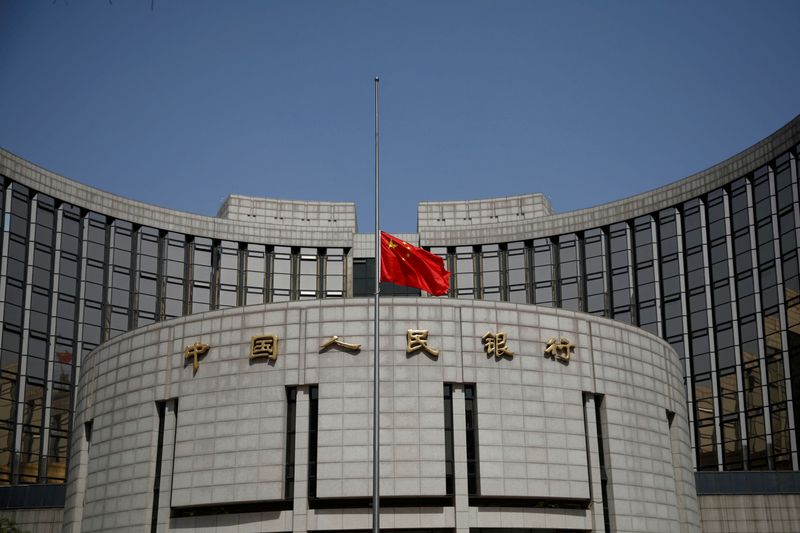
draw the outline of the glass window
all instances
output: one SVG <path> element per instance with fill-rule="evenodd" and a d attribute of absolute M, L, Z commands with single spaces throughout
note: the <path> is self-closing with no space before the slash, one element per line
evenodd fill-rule
<path fill-rule="evenodd" d="M 115 220 L 111 227 L 109 256 L 112 263 L 111 267 L 110 313 L 109 338 L 129 330 L 129 310 L 131 306 L 131 298 L 130 293 L 132 278 L 131 274 L 133 231 L 131 224 L 125 221 Z"/>
<path fill-rule="evenodd" d="M 480 255 L 481 267 L 482 289 L 483 293 L 482 298 L 486 300 L 493 300 L 497 301 L 502 299 L 501 284 L 501 253 L 499 245 L 482 245 Z"/>
<path fill-rule="evenodd" d="M 601 229 L 588 230 L 584 235 L 584 247 L 585 261 L 584 266 L 586 278 L 586 311 L 593 314 L 607 315 L 606 300 L 606 286 L 605 235 Z"/>
<path fill-rule="evenodd" d="M 475 268 L 472 247 L 466 246 L 460 246 L 455 248 L 454 264 L 455 262 L 455 272 L 451 280 L 455 277 L 456 296 L 460 298 L 475 298 Z"/>
<path fill-rule="evenodd" d="M 617 320 L 630 323 L 633 319 L 632 307 L 632 291 L 630 265 L 631 257 L 629 231 L 627 223 L 620 223 L 610 226 L 608 240 L 609 244 L 611 271 L 610 270 L 611 292 L 611 302 L 613 317 Z"/>
<path fill-rule="evenodd" d="M 344 297 L 345 277 L 345 259 L 346 255 L 344 250 L 339 248 L 328 248 L 325 253 L 325 271 L 324 278 L 325 292 L 324 296 L 328 298 Z"/>
<path fill-rule="evenodd" d="M 136 309 L 136 326 L 140 327 L 154 322 L 159 319 L 158 299 L 158 270 L 160 242 L 159 231 L 152 228 L 142 227 L 136 232 L 137 263 L 136 268 L 137 272 L 135 293 Z"/>
<path fill-rule="evenodd" d="M 195 237 L 192 248 L 191 279 L 191 313 L 196 313 L 211 310 L 211 305 L 212 260 L 212 243 L 211 239 L 199 237 Z"/>
<path fill-rule="evenodd" d="M 464 384 L 466 432 L 466 448 L 468 491 L 468 495 L 476 495 L 480 494 L 479 442 L 478 437 L 478 413 L 476 391 L 476 384 Z"/>
<path fill-rule="evenodd" d="M 743 470 L 743 451 L 740 432 L 738 416 L 733 416 L 725 419 L 722 423 L 723 443 L 723 455 L 725 470 Z"/>
<path fill-rule="evenodd" d="M 638 217 L 634 222 L 635 262 L 635 276 L 637 287 L 638 318 L 640 327 L 658 335 L 658 299 L 657 266 L 655 246 L 656 241 L 655 224 L 650 216 Z"/>
<path fill-rule="evenodd" d="M 299 295 L 300 299 L 313 299 L 318 298 L 319 283 L 318 260 L 317 250 L 313 248 L 301 248 L 299 258 L 299 268 L 300 272 L 299 281 Z"/>
<path fill-rule="evenodd" d="M 555 302 L 553 277 L 554 264 L 552 247 L 549 239 L 536 239 L 533 244 L 534 286 L 534 304 L 555 307 Z"/>
<path fill-rule="evenodd" d="M 275 246 L 272 255 L 272 282 L 271 287 L 272 291 L 271 298 L 272 302 L 287 301 L 291 298 L 292 280 L 292 260 L 291 249 L 287 247 Z"/>
<path fill-rule="evenodd" d="M 22 434 L 20 449 L 20 484 L 32 484 L 39 482 L 39 459 L 41 452 L 41 436 L 43 420 L 44 402 L 44 383 L 29 378 L 26 383 L 23 409 Z"/>
<path fill-rule="evenodd" d="M 529 299 L 528 294 L 527 267 L 527 256 L 528 252 L 524 242 L 513 242 L 508 244 L 507 254 L 508 286 L 508 297 L 509 301 L 517 303 L 527 303 Z"/>
<path fill-rule="evenodd" d="M 82 337 L 84 351 L 88 352 L 102 342 L 103 322 L 104 285 L 106 277 L 106 249 L 107 233 L 106 216 L 91 212 L 84 216 L 84 245 L 85 252 L 83 268 L 83 314 L 83 339 Z"/>
<path fill-rule="evenodd" d="M 449 383 L 443 383 L 444 411 L 444 431 L 445 453 L 445 494 L 450 495 L 455 495 L 455 472 L 453 418 L 453 400 L 452 395 L 453 385 Z"/>
<path fill-rule="evenodd" d="M 184 314 L 184 296 L 185 262 L 186 246 L 185 235 L 176 233 L 170 232 L 166 235 L 163 272 L 166 274 L 163 279 L 163 319 L 178 318 Z"/>
<path fill-rule="evenodd" d="M 266 270 L 266 249 L 264 245 L 247 244 L 245 254 L 245 304 L 249 305 L 261 303 L 265 302 Z"/>
<path fill-rule="evenodd" d="M 578 237 L 574 234 L 563 235 L 558 238 L 558 260 L 559 288 L 561 301 L 560 307 L 572 310 L 581 310 L 583 306 L 581 296 L 580 249 Z"/>
<path fill-rule="evenodd" d="M 215 248 L 217 254 L 216 265 L 218 272 L 217 277 L 218 281 L 217 290 L 217 308 L 228 308 L 238 306 L 239 270 L 239 247 L 238 243 L 227 241 L 221 241 Z"/>

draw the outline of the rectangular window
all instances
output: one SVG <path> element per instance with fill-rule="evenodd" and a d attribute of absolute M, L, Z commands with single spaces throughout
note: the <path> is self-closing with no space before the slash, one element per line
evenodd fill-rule
<path fill-rule="evenodd" d="M 166 236 L 163 274 L 164 272 L 162 297 L 163 301 L 163 319 L 178 318 L 184 314 L 185 264 L 186 244 L 184 235 L 170 232 Z"/>
<path fill-rule="evenodd" d="M 17 402 L 16 404 L 17 381 L 16 376 L 9 374 L 4 371 L 0 376 L 0 485 L 7 485 L 11 483 L 11 470 L 14 454 L 14 436 Z"/>
<path fill-rule="evenodd" d="M 212 272 L 212 243 L 211 239 L 196 237 L 192 247 L 191 280 L 191 314 L 207 311 L 212 308 L 211 294 Z"/>
<path fill-rule="evenodd" d="M 575 234 L 563 235 L 558 238 L 558 272 L 560 303 L 561 308 L 577 311 L 583 309 L 581 289 L 581 277 L 580 266 L 581 262 L 579 240 Z"/>
<path fill-rule="evenodd" d="M 284 491 L 284 498 L 288 500 L 292 499 L 294 495 L 295 467 L 295 447 L 296 417 L 297 387 L 286 387 L 286 394 L 287 401 L 286 418 L 285 460 Z"/>
<path fill-rule="evenodd" d="M 43 421 L 44 401 L 44 383 L 29 377 L 25 387 L 25 403 L 23 407 L 22 437 L 21 441 L 19 482 L 23 484 L 35 484 L 40 482 L 39 466 L 41 453 L 41 438 Z"/>
<path fill-rule="evenodd" d="M 49 420 L 49 440 L 47 464 L 47 483 L 64 483 L 66 479 L 67 451 L 71 416 L 70 407 L 70 397 L 69 382 L 64 383 L 49 383 L 52 393 L 51 406 Z"/>
<path fill-rule="evenodd" d="M 136 237 L 136 247 L 137 253 L 135 299 L 136 326 L 138 327 L 156 322 L 158 314 L 158 286 L 159 232 L 152 228 L 143 227 L 138 230 Z"/>
<path fill-rule="evenodd" d="M 325 260 L 324 279 L 324 298 L 338 298 L 344 296 L 345 284 L 345 254 L 344 249 L 330 248 L 325 251 L 324 260 Z"/>
<path fill-rule="evenodd" d="M 174 430 L 177 431 L 178 398 L 173 399 L 156 401 L 157 430 L 156 466 L 155 468 L 153 490 L 153 501 L 151 519 L 151 533 L 158 531 L 158 519 L 162 473 L 162 469 L 166 423 L 165 422 L 168 410 L 172 410 L 172 416 L 174 416 Z M 91 440 L 92 422 L 87 422 L 86 429 L 87 451 Z M 173 446 L 175 441 L 175 435 L 172 438 Z"/>
<path fill-rule="evenodd" d="M 319 297 L 319 262 L 316 248 L 301 248 L 299 258 L 299 268 L 300 272 L 299 281 L 299 299 L 314 299 Z"/>
<path fill-rule="evenodd" d="M 480 252 L 481 270 L 481 279 L 482 299 L 498 301 L 502 299 L 501 284 L 501 253 L 499 245 L 483 245 Z"/>
<path fill-rule="evenodd" d="M 234 307 L 239 305 L 238 296 L 240 283 L 239 276 L 239 252 L 238 243 L 227 241 L 222 241 L 214 248 L 217 256 L 215 262 L 217 284 L 216 285 L 216 303 L 215 307 L 220 309 Z"/>
<path fill-rule="evenodd" d="M 157 530 L 158 514 L 160 494 L 161 476 L 163 453 L 163 448 L 165 428 L 165 417 L 166 401 L 156 401 L 156 408 L 158 421 L 157 434 L 156 462 L 153 489 L 153 501 L 151 517 L 151 533 L 155 533 Z"/>
<path fill-rule="evenodd" d="M 620 223 L 610 226 L 608 239 L 609 243 L 610 262 L 611 298 L 612 316 L 617 320 L 625 322 L 632 322 L 634 318 L 633 313 L 633 288 L 631 282 L 631 254 L 629 229 L 627 223 Z"/>
<path fill-rule="evenodd" d="M 604 529 L 605 533 L 611 533 L 611 522 L 608 492 L 608 480 L 607 465 L 610 464 L 610 453 L 607 449 L 605 433 L 604 429 L 607 423 L 605 406 L 604 401 L 604 396 L 600 394 L 595 394 L 594 399 L 595 415 L 597 431 L 597 440 L 600 472 L 601 494 L 603 505 Z"/>
<path fill-rule="evenodd" d="M 507 244 L 507 274 L 508 300 L 515 303 L 527 303 L 529 299 L 528 294 L 528 290 L 527 260 L 528 252 L 524 242 L 513 242 Z"/>
<path fill-rule="evenodd" d="M 586 299 L 585 310 L 589 313 L 602 316 L 607 314 L 606 303 L 606 290 L 605 235 L 601 229 L 594 229 L 586 232 L 584 236 L 584 264 Z"/>
<path fill-rule="evenodd" d="M 554 263 L 551 243 L 549 239 L 537 239 L 533 243 L 534 304 L 554 307 L 555 303 L 553 276 Z"/>
<path fill-rule="evenodd" d="M 245 278 L 244 282 L 245 288 L 245 305 L 251 305 L 265 302 L 266 268 L 266 250 L 263 245 L 247 244 L 245 255 Z"/>
<path fill-rule="evenodd" d="M 468 246 L 456 247 L 455 256 L 455 272 L 453 277 L 455 278 L 456 296 L 459 298 L 475 298 L 476 289 L 475 278 L 475 267 L 472 247 Z"/>
<path fill-rule="evenodd" d="M 444 391 L 444 426 L 445 448 L 445 477 L 446 495 L 455 495 L 455 476 L 454 453 L 453 416 L 453 384 L 449 383 L 444 383 L 443 387 Z"/>
<path fill-rule="evenodd" d="M 271 301 L 276 302 L 287 301 L 291 299 L 292 293 L 292 258 L 291 249 L 287 247 L 276 246 L 272 253 L 272 266 Z"/>
<path fill-rule="evenodd" d="M 478 432 L 478 419 L 476 389 L 476 384 L 464 384 L 465 410 L 466 432 L 467 475 L 468 479 L 468 495 L 473 496 L 480 495 L 479 449 Z"/>
<path fill-rule="evenodd" d="M 319 389 L 318 385 L 313 385 L 309 387 L 309 431 L 308 454 L 308 499 L 316 498 L 317 462 L 318 418 L 318 407 Z"/>

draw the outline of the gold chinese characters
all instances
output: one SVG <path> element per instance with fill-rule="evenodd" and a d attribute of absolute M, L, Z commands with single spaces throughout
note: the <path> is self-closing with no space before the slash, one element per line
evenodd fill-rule
<path fill-rule="evenodd" d="M 440 350 L 432 348 L 428 346 L 428 330 L 423 330 L 407 329 L 407 344 L 406 351 L 408 355 L 415 352 L 421 350 L 437 358 L 440 352 Z"/>
<path fill-rule="evenodd" d="M 199 367 L 199 358 L 205 355 L 209 351 L 210 347 L 208 344 L 196 342 L 184 349 L 184 361 L 192 359 L 193 373 L 196 373 Z"/>
<path fill-rule="evenodd" d="M 270 361 L 277 361 L 279 353 L 278 346 L 279 336 L 271 333 L 251 337 L 249 357 L 251 360 L 264 358 Z M 493 355 L 498 359 L 504 356 L 510 359 L 517 354 L 508 345 L 509 337 L 507 333 L 502 331 L 496 332 L 488 331 L 479 338 L 485 352 L 489 356 Z M 442 351 L 429 345 L 429 329 L 408 329 L 406 336 L 406 354 L 413 354 L 419 352 L 424 352 L 433 357 L 438 357 Z M 576 346 L 563 337 L 558 338 L 554 337 L 548 340 L 543 354 L 563 363 L 568 363 Z M 195 374 L 197 372 L 202 358 L 207 354 L 210 348 L 208 344 L 197 342 L 185 347 L 183 353 L 184 360 L 187 364 L 190 360 Z M 333 335 L 319 345 L 319 354 L 333 348 L 357 353 L 362 349 L 362 344 L 347 342 L 338 335 Z"/>
<path fill-rule="evenodd" d="M 277 335 L 271 334 L 256 336 L 251 337 L 250 350 L 250 359 L 265 358 L 274 361 L 276 361 L 278 357 L 278 339 Z"/>
<path fill-rule="evenodd" d="M 492 333 L 491 331 L 487 331 L 481 338 L 485 348 L 487 355 L 494 355 L 498 358 L 505 355 L 511 357 L 515 353 L 506 346 L 507 338 L 507 334 L 504 332 Z"/>
<path fill-rule="evenodd" d="M 566 363 L 569 363 L 571 351 L 574 351 L 575 345 L 562 336 L 559 341 L 555 338 L 550 338 L 547 342 L 547 346 L 544 351 L 546 357 L 549 356 L 556 360 Z"/>
<path fill-rule="evenodd" d="M 359 351 L 361 348 L 361 344 L 349 343 L 342 341 L 338 335 L 334 335 L 327 341 L 320 346 L 320 352 L 328 349 L 333 346 L 336 346 L 345 350 L 352 351 Z"/>

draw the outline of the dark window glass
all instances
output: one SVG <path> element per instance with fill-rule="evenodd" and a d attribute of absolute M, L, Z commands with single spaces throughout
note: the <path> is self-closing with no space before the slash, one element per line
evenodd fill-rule
<path fill-rule="evenodd" d="M 228 308 L 237 306 L 240 281 L 239 278 L 239 250 L 238 243 L 227 241 L 222 241 L 215 247 L 217 276 L 216 274 L 217 283 L 216 308 Z"/>
<path fill-rule="evenodd" d="M 318 408 L 319 390 L 318 385 L 313 385 L 309 387 L 309 425 L 308 429 L 309 433 L 308 450 L 308 498 L 316 498 L 317 464 L 318 419 Z"/>
<path fill-rule="evenodd" d="M 529 288 L 527 258 L 529 253 L 524 242 L 513 242 L 507 244 L 507 272 L 508 300 L 517 303 L 527 303 L 529 300 Z"/>
<path fill-rule="evenodd" d="M 478 420 L 477 407 L 476 386 L 473 384 L 464 384 L 465 405 L 466 437 L 467 471 L 468 483 L 468 495 L 480 495 L 479 451 L 478 432 Z"/>
<path fill-rule="evenodd" d="M 212 243 L 211 239 L 196 237 L 192 247 L 191 280 L 191 313 L 196 313 L 211 310 L 211 296 L 212 270 Z"/>
<path fill-rule="evenodd" d="M 444 394 L 444 431 L 445 453 L 445 481 L 446 489 L 445 494 L 450 495 L 455 494 L 455 471 L 454 448 L 453 417 L 453 402 L 452 395 L 453 385 L 449 383 L 443 384 Z"/>
<path fill-rule="evenodd" d="M 295 445 L 296 423 L 296 407 L 297 387 L 287 387 L 286 391 L 287 403 L 285 450 L 286 448 L 284 471 L 285 469 L 284 482 L 284 498 L 288 500 L 292 499 L 294 495 L 295 465 Z"/>
<path fill-rule="evenodd" d="M 178 317 L 183 315 L 184 307 L 185 251 L 186 244 L 184 235 L 170 232 L 166 235 L 163 273 L 165 273 L 163 280 L 163 314 L 165 319 Z"/>
<path fill-rule="evenodd" d="M 555 302 L 554 297 L 553 271 L 554 265 L 553 260 L 551 242 L 547 239 L 536 239 L 533 244 L 533 261 L 534 267 L 533 271 L 534 285 L 534 301 L 537 305 L 554 306 Z"/>
<path fill-rule="evenodd" d="M 563 235 L 558 238 L 558 275 L 560 298 L 561 298 L 560 307 L 572 310 L 581 310 L 583 306 L 581 296 L 580 257 L 580 242 L 578 238 L 574 233 L 567 235 Z"/>

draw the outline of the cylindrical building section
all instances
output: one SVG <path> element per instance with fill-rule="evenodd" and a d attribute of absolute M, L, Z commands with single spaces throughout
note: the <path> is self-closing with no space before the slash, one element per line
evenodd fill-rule
<path fill-rule="evenodd" d="M 557 531 L 699 531 L 699 517 L 691 463 L 689 429 L 679 360 L 666 342 L 638 328 L 585 314 L 526 305 L 446 299 L 385 298 L 381 310 L 381 522 L 385 528 L 468 532 L 503 527 Z M 66 507 L 65 531 L 215 530 L 225 524 L 254 531 L 328 531 L 369 529 L 371 521 L 372 364 L 371 299 L 260 305 L 199 314 L 148 326 L 116 337 L 86 356 L 77 393 L 75 426 Z"/>

